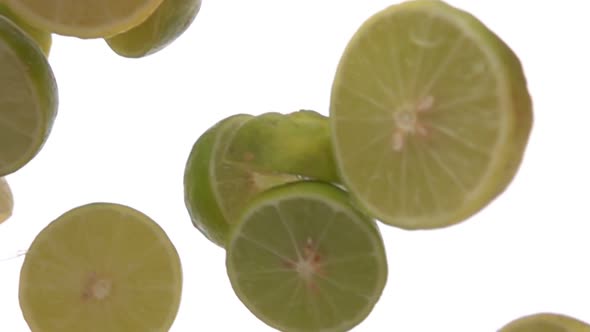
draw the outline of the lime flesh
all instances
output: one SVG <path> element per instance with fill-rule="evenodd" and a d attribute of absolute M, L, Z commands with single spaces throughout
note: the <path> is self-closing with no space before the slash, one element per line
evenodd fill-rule
<path fill-rule="evenodd" d="M 479 211 L 505 190 L 515 175 L 521 163 L 532 125 L 532 107 L 523 70 L 517 57 L 498 37 L 473 16 L 442 1 L 416 0 L 388 7 L 368 19 L 357 31 L 347 46 L 338 66 L 331 93 L 330 117 L 335 158 L 343 182 L 361 207 L 384 223 L 407 229 L 427 229 L 444 227 L 461 222 Z"/>
<path fill-rule="evenodd" d="M 590 325 L 572 317 L 561 314 L 551 313 L 538 313 L 519 318 L 511 322 L 499 330 L 499 332 L 590 332 Z"/>
<path fill-rule="evenodd" d="M 0 177 L 7 175 L 16 171 L 33 159 L 43 146 L 51 130 L 57 111 L 58 99 L 56 82 L 50 66 L 45 56 L 39 47 L 19 28 L 13 23 L 0 15 L 0 87 L 0 151 Z"/>
<path fill-rule="evenodd" d="M 180 302 L 182 283 L 182 274 L 179 256 L 163 229 L 147 216 L 129 207 L 110 203 L 93 203 L 70 210 L 52 222 L 37 235 L 27 252 L 20 275 L 19 301 L 25 319 L 33 332 L 95 332 L 168 331 L 174 321 Z"/>
<path fill-rule="evenodd" d="M 227 248 L 226 263 L 228 274 L 233 288 L 239 298 L 252 313 L 268 325 L 282 331 L 347 331 L 361 322 L 367 317 L 380 297 L 387 279 L 387 267 L 385 251 L 380 234 L 373 220 L 359 212 L 350 205 L 347 194 L 336 187 L 325 183 L 312 181 L 303 181 L 274 187 L 260 194 L 247 206 L 238 224 L 233 228 Z"/>

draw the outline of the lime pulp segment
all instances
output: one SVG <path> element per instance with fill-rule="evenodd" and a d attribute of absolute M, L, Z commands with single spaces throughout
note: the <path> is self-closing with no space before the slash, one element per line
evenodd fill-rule
<path fill-rule="evenodd" d="M 168 331 L 174 320 L 179 307 L 182 284 L 182 273 L 179 256 L 163 229 L 146 215 L 129 207 L 110 203 L 93 203 L 70 210 L 52 222 L 37 235 L 27 253 L 20 273 L 19 301 L 25 319 L 33 332 L 95 332 Z"/>
<path fill-rule="evenodd" d="M 407 229 L 424 229 L 444 227 L 463 221 L 487 205 L 508 186 L 520 165 L 532 124 L 532 108 L 522 67 L 516 55 L 492 32 L 473 16 L 442 1 L 414 0 L 386 8 L 365 21 L 348 44 L 338 66 L 331 93 L 330 117 L 335 158 L 343 182 L 361 206 L 382 222 Z"/>
<path fill-rule="evenodd" d="M 227 246 L 226 265 L 232 286 L 237 295 L 253 314 L 270 326 L 283 331 L 347 331 L 357 325 L 367 317 L 380 297 L 386 283 L 387 271 L 386 255 L 380 234 L 373 220 L 354 209 L 349 203 L 347 194 L 334 186 L 316 181 L 301 181 L 272 188 L 260 194 L 248 205 L 238 223 L 233 229 Z"/>

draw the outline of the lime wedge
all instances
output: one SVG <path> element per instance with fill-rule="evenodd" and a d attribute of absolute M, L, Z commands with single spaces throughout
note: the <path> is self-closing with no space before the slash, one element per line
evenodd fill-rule
<path fill-rule="evenodd" d="M 52 38 L 51 33 L 44 31 L 32 26 L 16 15 L 4 4 L 0 3 L 0 16 L 4 16 L 15 24 L 24 31 L 32 38 L 34 39 L 39 46 L 43 51 L 46 56 L 48 56 L 51 48 L 52 42 Z"/>
<path fill-rule="evenodd" d="M 4 3 L 27 22 L 45 31 L 67 36 L 72 36 L 82 38 L 105 38 L 124 32 L 138 25 L 144 21 L 153 13 L 163 0 L 103 0 L 99 1 L 93 0 L 78 0 L 74 1 L 64 0 L 4 0 Z"/>
<path fill-rule="evenodd" d="M 371 312 L 381 295 L 386 283 L 387 275 L 386 255 L 379 231 L 372 219 L 360 213 L 350 205 L 347 194 L 336 187 L 325 183 L 312 181 L 302 181 L 274 187 L 258 195 L 246 208 L 240 220 L 233 229 L 227 246 L 226 261 L 227 271 L 233 288 L 238 297 L 253 314 L 268 325 L 281 331 L 347 331 L 362 322 Z"/>
<path fill-rule="evenodd" d="M 190 153 L 185 170 L 184 180 L 185 194 L 185 203 L 194 225 L 210 240 L 220 246 L 225 247 L 228 231 L 236 221 L 240 212 L 249 200 L 260 192 L 276 185 L 291 181 L 298 180 L 297 176 L 272 173 L 257 172 L 249 169 L 246 165 L 229 160 L 226 152 L 238 128 L 255 117 L 245 114 L 237 114 L 222 120 L 209 129 L 198 139 Z"/>
<path fill-rule="evenodd" d="M 182 283 L 182 273 L 180 260 L 175 248 L 162 228 L 147 216 L 129 207 L 108 203 L 93 203 L 70 210 L 52 222 L 38 234 L 28 250 L 21 270 L 19 295 L 20 305 L 25 319 L 32 331 L 55 332 L 79 332 L 168 331 L 175 319 L 180 302 Z"/>
<path fill-rule="evenodd" d="M 363 23 L 347 46 L 338 66 L 331 93 L 330 116 L 335 158 L 343 182 L 364 209 L 384 223 L 407 229 L 428 229 L 444 227 L 461 222 L 479 211 L 507 188 L 520 166 L 533 122 L 532 106 L 523 71 L 518 58 L 504 42 L 473 16 L 442 1 L 416 0 L 394 5 L 382 10 Z"/>
<path fill-rule="evenodd" d="M 4 17 L 0 16 L 0 87 L 0 151 L 0 177 L 13 173 L 29 162 L 41 149 L 49 134 L 57 112 L 58 98 L 56 82 L 50 66 L 45 56 L 39 47 L 19 28 L 13 23 Z"/>
<path fill-rule="evenodd" d="M 14 205 L 12 193 L 10 187 L 5 178 L 0 178 L 0 223 L 2 223 L 12 216 L 13 208 Z"/>
<path fill-rule="evenodd" d="M 191 25 L 198 13 L 201 5 L 201 0 L 164 0 L 155 12 L 142 23 L 127 31 L 105 40 L 113 51 L 122 56 L 132 58 L 140 58 L 157 52 L 163 49 L 179 37 Z"/>
<path fill-rule="evenodd" d="M 587 324 L 579 320 L 562 314 L 550 313 L 538 313 L 519 318 L 511 322 L 499 330 L 499 332 L 590 332 L 590 325 Z"/>

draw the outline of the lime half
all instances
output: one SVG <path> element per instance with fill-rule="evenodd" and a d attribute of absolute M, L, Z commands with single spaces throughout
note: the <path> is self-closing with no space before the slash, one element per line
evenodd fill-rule
<path fill-rule="evenodd" d="M 362 24 L 347 46 L 338 66 L 331 93 L 330 117 L 335 157 L 342 180 L 361 206 L 372 215 L 385 223 L 407 229 L 426 229 L 444 227 L 463 221 L 480 210 L 506 189 L 519 168 L 533 122 L 531 101 L 521 65 L 517 57 L 505 43 L 472 15 L 438 0 L 416 0 L 389 7 L 379 12 Z"/>
<path fill-rule="evenodd" d="M 253 314 L 270 326 L 282 331 L 347 331 L 363 321 L 369 314 L 380 297 L 385 286 L 387 277 L 386 255 L 380 234 L 374 221 L 353 208 L 346 193 L 334 186 L 322 182 L 302 181 L 272 188 L 260 194 L 248 205 L 238 223 L 233 229 L 227 246 L 226 265 L 231 284 L 238 297 Z"/>
<path fill-rule="evenodd" d="M 0 151 L 0 177 L 15 172 L 29 162 L 41 149 L 49 134 L 57 112 L 58 98 L 56 82 L 50 66 L 44 54 L 31 38 L 13 23 L 4 17 L 0 16 L 0 87 Z"/>
<path fill-rule="evenodd" d="M 190 26 L 199 12 L 201 4 L 201 0 L 164 0 L 154 13 L 148 17 L 145 21 L 129 30 L 107 39 L 106 42 L 113 51 L 122 56 L 132 58 L 140 58 L 157 52 L 165 48 L 186 31 Z"/>
<path fill-rule="evenodd" d="M 10 187 L 5 178 L 1 177 L 0 180 L 0 223 L 2 223 L 12 216 L 13 209 L 14 205 L 12 193 Z"/>
<path fill-rule="evenodd" d="M 189 156 L 184 174 L 185 203 L 194 224 L 208 239 L 224 248 L 230 228 L 236 222 L 245 205 L 260 192 L 277 185 L 298 180 L 297 176 L 270 172 L 262 172 L 251 169 L 245 164 L 228 159 L 227 149 L 232 143 L 236 131 L 243 125 L 255 117 L 245 114 L 236 114 L 220 121 L 208 130 L 197 140 Z"/>
<path fill-rule="evenodd" d="M 590 325 L 587 324 L 577 319 L 562 314 L 550 313 L 538 313 L 519 318 L 511 322 L 499 330 L 499 332 L 590 332 Z"/>
<path fill-rule="evenodd" d="M 33 332 L 120 332 L 143 331 L 164 332 L 169 330 L 176 316 L 180 303 L 182 283 L 182 273 L 180 260 L 175 248 L 161 227 L 147 216 L 129 207 L 110 203 L 93 203 L 70 210 L 52 222 L 38 234 L 28 250 L 21 270 L 19 295 L 20 305 L 25 319 Z"/>

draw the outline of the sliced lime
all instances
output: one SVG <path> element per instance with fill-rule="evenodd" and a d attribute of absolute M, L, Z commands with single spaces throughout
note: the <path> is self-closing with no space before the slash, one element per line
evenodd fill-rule
<path fill-rule="evenodd" d="M 185 193 L 185 203 L 194 224 L 208 239 L 224 248 L 230 226 L 235 223 L 245 204 L 253 197 L 263 190 L 282 183 L 298 180 L 295 176 L 281 174 L 258 172 L 249 169 L 243 164 L 231 161 L 226 158 L 227 149 L 239 127 L 254 117 L 244 114 L 237 114 L 221 121 L 205 132 L 194 145 L 187 162 L 184 179 Z"/>
<path fill-rule="evenodd" d="M 551 313 L 539 313 L 537 314 L 528 315 L 517 319 L 511 322 L 499 330 L 499 332 L 590 332 L 590 325 L 572 317 L 561 314 Z"/>
<path fill-rule="evenodd" d="M 517 172 L 523 156 L 533 121 L 531 101 L 521 65 L 517 57 L 504 42 L 473 16 L 442 1 L 430 0 L 415 0 L 388 7 L 368 19 L 356 32 L 346 48 L 338 67 L 332 89 L 330 115 L 336 162 L 343 182 L 361 206 L 385 223 L 407 229 L 426 229 L 444 227 L 461 222 L 479 211 L 505 190 Z"/>
<path fill-rule="evenodd" d="M 22 167 L 35 157 L 47 139 L 57 112 L 58 94 L 56 83 L 52 70 L 45 56 L 39 47 L 19 28 L 13 23 L 4 17 L 0 16 L 0 87 L 0 151 L 0 177 L 13 173 Z"/>
<path fill-rule="evenodd" d="M 129 207 L 108 203 L 95 203 L 82 206 L 69 211 L 52 222 L 38 234 L 28 250 L 21 270 L 19 296 L 20 304 L 24 317 L 33 332 L 95 332 L 168 331 L 175 319 L 180 302 L 182 283 L 182 273 L 180 260 L 177 251 L 162 228 L 147 216 Z"/>
<path fill-rule="evenodd" d="M 302 181 L 275 187 L 261 193 L 247 206 L 240 220 L 233 229 L 227 246 L 226 267 L 232 286 L 238 297 L 253 314 L 270 326 L 282 331 L 347 331 L 362 322 L 369 314 L 380 297 L 385 286 L 387 277 L 386 255 L 379 231 L 374 221 L 351 206 L 347 194 L 336 187 L 322 182 Z"/>
<path fill-rule="evenodd" d="M 163 49 L 170 44 L 186 31 L 192 23 L 197 15 L 201 5 L 201 0 L 164 0 L 155 12 L 142 23 L 129 30 L 105 40 L 113 51 L 122 56 L 132 58 L 140 58 L 157 52 Z"/>
<path fill-rule="evenodd" d="M 12 216 L 13 209 L 14 205 L 12 193 L 10 187 L 5 178 L 0 177 L 0 223 L 2 223 Z"/>

